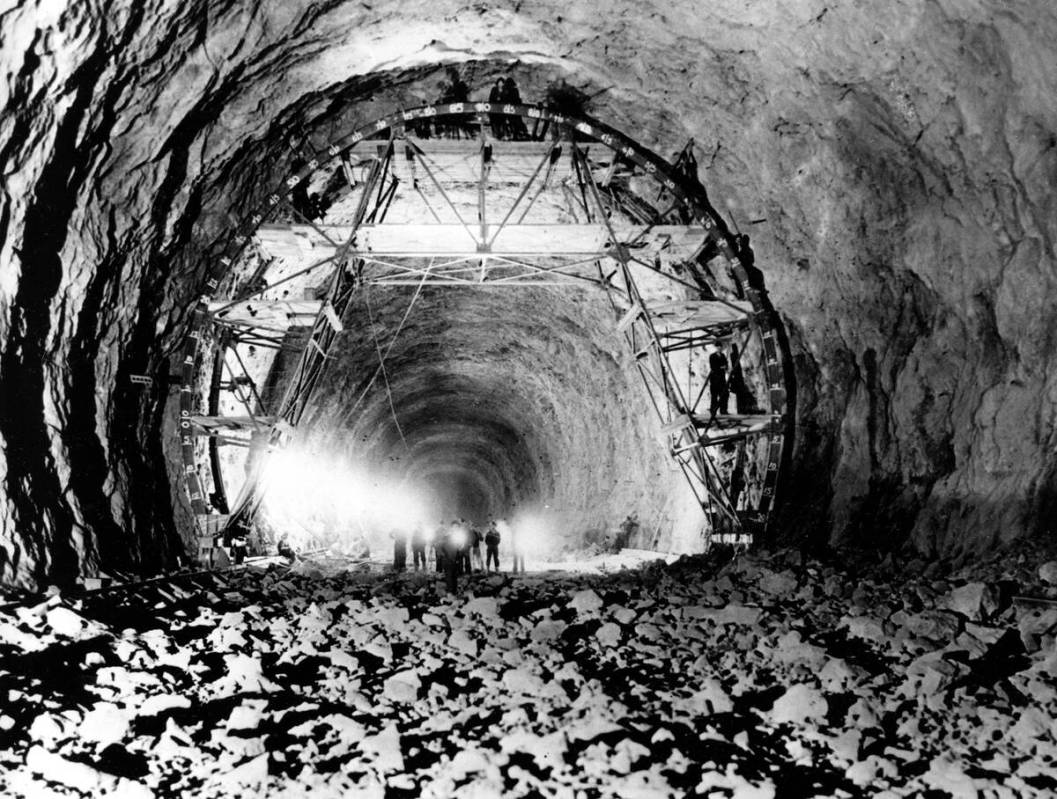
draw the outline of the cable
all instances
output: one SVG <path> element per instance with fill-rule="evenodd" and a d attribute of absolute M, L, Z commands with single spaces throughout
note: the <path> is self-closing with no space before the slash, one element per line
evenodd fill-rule
<path fill-rule="evenodd" d="M 397 418 L 391 390 L 384 364 L 386 356 L 381 351 L 375 331 L 373 317 L 370 300 L 370 288 L 368 284 L 365 294 L 366 306 L 368 314 L 368 321 L 371 326 L 372 338 L 379 360 L 379 366 L 384 382 L 392 417 L 397 430 L 406 449 L 410 449 L 408 445 Z"/>
<path fill-rule="evenodd" d="M 357 409 L 375 383 L 384 366 L 384 360 L 388 358 L 421 292 L 428 274 L 428 269 L 423 275 L 410 303 L 379 364 L 367 385 L 363 390 L 353 405 L 345 414 L 346 420 Z M 372 335 L 373 333 L 373 322 L 372 324 Z"/>

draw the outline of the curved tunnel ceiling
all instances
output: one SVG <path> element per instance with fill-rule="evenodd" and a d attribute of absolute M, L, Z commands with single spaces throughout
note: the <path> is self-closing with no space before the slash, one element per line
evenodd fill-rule
<path fill-rule="evenodd" d="M 1054 239 L 1057 172 L 1055 14 L 1049 2 L 956 4 L 903 1 L 870 6 L 809 2 L 772 10 L 741 4 L 615 4 L 604 17 L 569 4 L 483 7 L 469 19 L 456 3 L 434 2 L 415 9 L 342 4 L 243 8 L 162 3 L 52 8 L 18 5 L 4 13 L 0 212 L 0 440 L 0 575 L 7 584 L 66 579 L 99 566 L 150 568 L 172 561 L 192 520 L 167 464 L 178 462 L 172 425 L 178 398 L 166 379 L 205 279 L 236 219 L 290 169 L 289 137 L 322 124 L 340 128 L 435 98 L 444 63 L 459 63 L 475 92 L 509 69 L 528 98 L 563 80 L 589 99 L 588 110 L 663 155 L 696 136 L 703 179 L 728 219 L 747 232 L 789 333 L 797 379 L 797 439 L 781 526 L 785 534 L 891 547 L 907 540 L 926 553 L 948 552 L 1048 530 L 1055 497 Z"/>

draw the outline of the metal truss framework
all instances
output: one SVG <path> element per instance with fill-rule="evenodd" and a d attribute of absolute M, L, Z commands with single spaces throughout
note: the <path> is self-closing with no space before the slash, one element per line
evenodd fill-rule
<path fill-rule="evenodd" d="M 772 509 L 788 425 L 786 379 L 778 338 L 779 322 L 760 286 L 753 282 L 699 182 L 607 126 L 537 106 L 470 103 L 417 108 L 392 114 L 334 141 L 295 173 L 237 228 L 230 247 L 211 272 L 183 351 L 179 431 L 187 491 L 203 527 L 211 529 L 195 440 L 208 435 L 214 481 L 223 492 L 216 447 L 223 444 L 282 446 L 297 426 L 325 368 L 351 300 L 364 285 L 498 287 L 593 285 L 605 293 L 660 421 L 665 444 L 698 498 L 712 542 L 746 543 L 765 526 Z M 742 353 L 755 339 L 767 396 L 750 413 L 708 414 L 702 406 L 708 384 L 689 367 L 718 343 L 737 342 Z M 291 194 L 331 159 L 339 161 L 351 189 L 361 193 L 350 223 L 324 226 L 303 216 Z M 252 239 L 272 255 L 294 257 L 308 264 L 271 285 L 242 287 L 223 299 L 214 296 Z M 268 408 L 238 353 L 237 343 L 288 351 L 298 363 L 280 398 Z M 583 218 L 574 224 L 526 224 L 534 203 L 560 177 Z M 429 225 L 385 222 L 400 184 L 412 186 L 434 219 Z M 283 281 L 330 270 L 319 298 L 281 302 L 260 297 Z M 536 141 L 491 141 L 486 124 L 496 114 L 524 117 L 544 133 Z M 262 501 L 264 458 L 256 457 L 231 519 L 251 520 Z M 486 191 L 500 164 L 508 171 L 503 179 L 521 183 L 515 201 L 498 220 L 492 220 Z M 442 118 L 476 126 L 478 137 L 456 141 L 417 138 L 417 126 Z M 217 341 L 206 415 L 199 412 L 196 390 L 204 340 Z M 650 178 L 657 187 L 657 211 L 616 190 L 629 175 Z M 660 304 L 648 300 L 640 286 L 659 275 L 678 286 L 687 299 Z M 475 218 L 468 218 L 446 189 L 453 181 L 465 189 L 476 183 Z M 218 415 L 219 387 L 229 388 L 247 413 L 239 416 Z M 362 180 L 353 175 L 351 151 L 369 152 Z M 728 274 L 729 285 L 720 285 L 708 267 L 718 258 Z M 304 345 L 292 345 L 287 334 L 291 327 L 305 329 Z M 747 478 L 744 465 L 755 457 L 762 467 Z M 242 374 L 229 369 L 224 351 L 232 351 Z M 592 142 L 603 145 L 603 156 L 589 152 Z M 280 212 L 293 223 L 269 223 Z"/>

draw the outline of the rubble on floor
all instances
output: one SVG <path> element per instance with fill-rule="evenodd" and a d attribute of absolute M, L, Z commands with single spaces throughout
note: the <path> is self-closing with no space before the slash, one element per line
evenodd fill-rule
<path fill-rule="evenodd" d="M 459 797 L 890 796 L 1051 796 L 1057 789 L 1057 609 L 1052 564 L 1000 563 L 942 576 L 918 563 L 880 570 L 802 561 L 794 552 L 740 557 L 726 564 L 704 555 L 611 574 L 473 575 L 451 596 L 436 575 L 335 574 L 271 566 L 225 575 L 222 583 L 158 585 L 119 601 L 53 597 L 0 611 L 0 794 L 20 796 L 296 796 Z"/>

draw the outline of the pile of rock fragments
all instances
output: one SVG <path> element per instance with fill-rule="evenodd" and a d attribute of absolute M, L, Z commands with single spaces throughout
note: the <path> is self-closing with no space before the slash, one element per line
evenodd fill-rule
<path fill-rule="evenodd" d="M 460 595 L 447 595 L 436 576 L 347 573 L 328 576 L 276 566 L 226 575 L 226 585 L 210 589 L 166 588 L 106 601 L 53 598 L 0 611 L 0 793 L 18 796 L 264 796 L 490 797 L 853 796 L 1049 796 L 1057 792 L 1057 600 L 1057 564 L 995 563 L 940 577 L 916 563 L 889 570 L 804 561 L 788 552 L 721 562 L 704 556 L 607 575 L 532 574 L 464 577 Z"/>

